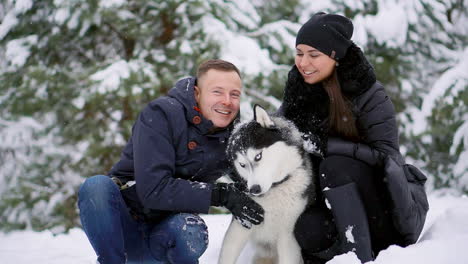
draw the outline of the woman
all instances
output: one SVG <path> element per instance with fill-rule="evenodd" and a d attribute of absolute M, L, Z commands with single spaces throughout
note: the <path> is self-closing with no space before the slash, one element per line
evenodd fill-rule
<path fill-rule="evenodd" d="M 284 95 L 284 101 L 279 110 L 280 114 L 293 121 L 304 135 L 306 146 L 316 146 L 307 150 L 313 154 L 317 177 L 317 187 L 322 197 L 306 210 L 296 224 L 295 234 L 303 250 L 303 256 L 307 263 L 319 263 L 330 259 L 336 255 L 353 251 L 362 262 L 372 261 L 379 251 L 393 244 L 405 246 L 416 242 L 423 227 L 428 207 L 427 199 L 424 189 L 425 176 L 410 165 L 405 165 L 404 160 L 399 151 L 398 132 L 393 105 L 381 84 L 377 82 L 374 70 L 359 48 L 350 40 L 353 32 L 353 24 L 348 18 L 338 15 L 319 12 L 303 25 L 297 34 L 295 64 L 289 73 Z"/>

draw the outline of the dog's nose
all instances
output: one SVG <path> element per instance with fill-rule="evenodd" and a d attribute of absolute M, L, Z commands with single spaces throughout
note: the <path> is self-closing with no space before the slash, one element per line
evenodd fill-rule
<path fill-rule="evenodd" d="M 261 189 L 260 185 L 257 184 L 253 185 L 250 189 L 250 193 L 254 195 L 257 195 L 261 193 Z"/>

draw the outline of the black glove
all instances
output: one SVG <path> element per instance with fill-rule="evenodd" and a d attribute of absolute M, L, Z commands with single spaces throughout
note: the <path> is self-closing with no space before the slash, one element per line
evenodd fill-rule
<path fill-rule="evenodd" d="M 257 225 L 264 221 L 264 211 L 262 207 L 245 194 L 245 193 L 238 189 L 234 183 L 216 183 L 212 189 L 211 202 L 211 206 L 223 206 L 230 210 L 235 219 L 240 222 L 241 225 L 249 229 L 251 228 L 252 224 Z"/>

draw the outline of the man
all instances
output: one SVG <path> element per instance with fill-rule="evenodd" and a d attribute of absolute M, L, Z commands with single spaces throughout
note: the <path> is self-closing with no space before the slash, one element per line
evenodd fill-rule
<path fill-rule="evenodd" d="M 231 63 L 220 60 L 209 60 L 198 67 L 197 78 L 189 77 L 178 81 L 168 94 L 153 101 L 140 113 L 132 129 L 132 135 L 122 153 L 120 161 L 112 168 L 108 176 L 99 175 L 87 179 L 80 189 L 78 203 L 82 225 L 96 253 L 100 264 L 135 263 L 198 263 L 198 259 L 206 249 L 208 242 L 207 226 L 197 213 L 207 213 L 210 205 L 217 206 L 224 206 L 231 211 L 235 218 L 240 221 L 248 228 L 252 224 L 260 224 L 263 220 L 263 209 L 232 184 L 212 183 L 227 170 L 228 164 L 224 152 L 233 123 L 238 116 L 242 86 L 239 70 Z"/>

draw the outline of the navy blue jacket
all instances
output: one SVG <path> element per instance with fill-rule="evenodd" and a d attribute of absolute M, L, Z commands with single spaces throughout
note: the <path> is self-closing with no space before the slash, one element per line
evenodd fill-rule
<path fill-rule="evenodd" d="M 207 213 L 210 205 L 212 185 L 207 183 L 211 183 L 221 176 L 228 165 L 225 155 L 226 144 L 232 126 L 220 131 L 214 132 L 212 122 L 203 118 L 197 110 L 194 91 L 195 78 L 190 77 L 178 81 L 168 94 L 149 103 L 139 115 L 132 129 L 132 135 L 122 152 L 120 161 L 114 165 L 108 175 L 117 177 L 123 182 L 136 180 L 136 188 L 130 188 L 122 191 L 126 204 L 136 213 L 149 215 L 153 218 L 160 218 L 164 215 L 174 212 L 184 212 Z"/>

